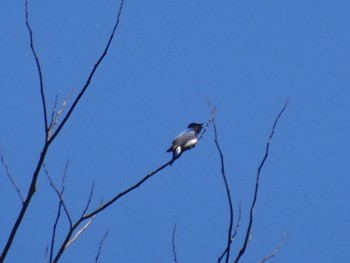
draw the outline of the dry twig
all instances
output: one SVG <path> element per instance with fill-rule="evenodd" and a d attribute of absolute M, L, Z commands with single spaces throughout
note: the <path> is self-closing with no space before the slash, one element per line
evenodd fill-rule
<path fill-rule="evenodd" d="M 23 205 L 24 202 L 24 199 L 21 193 L 19 188 L 13 178 L 10 172 L 7 164 L 2 153 L 0 154 L 1 156 L 1 161 L 5 170 L 6 174 L 10 181 L 12 185 L 15 189 Z"/>
<path fill-rule="evenodd" d="M 108 234 L 108 230 L 107 230 L 104 235 L 99 244 L 98 252 L 95 258 L 95 262 L 98 263 L 99 258 L 101 253 L 103 244 Z"/>
<path fill-rule="evenodd" d="M 254 210 L 257 198 L 259 187 L 261 171 L 264 166 L 265 162 L 268 158 L 270 145 L 275 132 L 276 127 L 280 118 L 284 112 L 288 104 L 289 100 L 289 98 L 288 98 L 285 103 L 281 110 L 277 116 L 272 127 L 272 129 L 270 135 L 266 144 L 265 153 L 263 158 L 259 166 L 257 171 L 255 188 L 254 192 L 253 199 L 250 209 L 250 213 L 248 226 L 246 232 L 245 238 L 242 246 L 235 260 L 234 259 L 234 263 L 237 263 L 246 251 L 247 245 L 251 235 L 253 220 Z"/>
<path fill-rule="evenodd" d="M 286 233 L 284 231 L 282 237 L 282 239 L 281 240 L 275 249 L 271 254 L 264 257 L 260 262 L 261 263 L 263 263 L 272 258 L 276 255 L 282 246 L 284 242 L 286 237 Z"/>
<path fill-rule="evenodd" d="M 178 263 L 177 259 L 176 248 L 175 243 L 176 227 L 176 223 L 175 223 L 173 228 L 172 239 L 172 249 L 174 260 L 175 263 Z"/>

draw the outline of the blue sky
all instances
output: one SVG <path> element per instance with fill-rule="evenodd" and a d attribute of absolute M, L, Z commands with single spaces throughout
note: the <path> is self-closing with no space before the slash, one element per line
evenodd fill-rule
<path fill-rule="evenodd" d="M 209 116 L 206 96 L 217 106 L 216 119 L 220 143 L 225 156 L 227 176 L 231 188 L 237 221 L 238 203 L 242 203 L 242 220 L 238 235 L 233 244 L 233 256 L 238 252 L 247 223 L 257 168 L 262 158 L 273 121 L 288 97 L 291 101 L 278 126 L 262 176 L 251 241 L 241 262 L 257 262 L 274 250 L 285 232 L 285 242 L 272 262 L 349 262 L 350 211 L 349 206 L 350 84 L 350 16 L 350 3 L 346 1 L 272 1 L 125 1 L 121 22 L 108 54 L 95 75 L 88 90 L 62 132 L 52 144 L 45 163 L 52 178 L 58 185 L 68 158 L 70 162 L 66 182 L 65 199 L 73 218 L 77 218 L 85 207 L 92 181 L 95 185 L 92 207 L 110 198 L 169 160 L 171 156 L 165 152 L 174 137 L 192 121 L 206 122 Z M 177 223 L 176 246 L 179 262 L 216 262 L 225 245 L 228 220 L 228 206 L 220 172 L 219 157 L 215 147 L 213 129 L 209 130 L 196 148 L 186 153 L 171 167 L 167 167 L 140 188 L 121 199 L 95 219 L 88 229 L 63 255 L 61 262 L 93 262 L 96 255 L 99 242 L 107 229 L 109 233 L 100 256 L 101 262 L 169 262 L 173 260 L 171 243 L 173 224 Z M 103 49 L 113 26 L 119 5 L 118 1 L 37 1 L 29 1 L 30 20 L 36 47 L 43 70 L 46 96 L 50 113 L 57 93 L 59 105 L 72 92 L 71 104 Z M 6 0 L 0 3 L 1 58 L 0 63 L 1 110 L 0 149 L 19 188 L 25 193 L 44 141 L 43 120 L 37 72 L 29 46 L 29 38 L 25 26 L 23 3 Z M 45 175 L 41 172 L 37 190 L 6 262 L 41 262 L 50 237 L 58 200 Z M 20 202 L 3 169 L 0 169 L 0 182 L 1 215 L 0 226 L 0 243 L 2 247 L 20 208 Z M 65 233 L 68 223 L 64 220 L 61 224 L 59 239 Z"/>

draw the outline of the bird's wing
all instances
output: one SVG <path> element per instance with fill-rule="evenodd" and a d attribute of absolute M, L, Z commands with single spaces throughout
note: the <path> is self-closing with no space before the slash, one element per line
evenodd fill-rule
<path fill-rule="evenodd" d="M 196 138 L 196 135 L 194 131 L 188 131 L 184 132 L 179 135 L 174 139 L 172 144 L 178 146 L 184 145 L 187 142 L 191 140 Z"/>
<path fill-rule="evenodd" d="M 175 138 L 172 142 L 172 144 L 170 148 L 166 151 L 169 152 L 174 151 L 178 146 L 182 146 L 186 144 L 187 142 L 191 140 L 196 139 L 196 133 L 192 130 L 189 131 L 187 130 L 181 133 L 177 136 Z"/>

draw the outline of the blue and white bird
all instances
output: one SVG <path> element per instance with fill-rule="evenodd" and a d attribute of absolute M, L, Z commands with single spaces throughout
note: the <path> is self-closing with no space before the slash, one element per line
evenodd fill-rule
<path fill-rule="evenodd" d="M 200 132 L 202 128 L 203 124 L 201 123 L 192 123 L 188 125 L 187 129 L 174 138 L 174 139 L 171 146 L 167 151 L 168 152 L 173 152 L 173 157 L 171 162 L 170 165 L 178 158 L 180 157 L 183 152 L 190 149 L 194 147 L 198 141 L 198 135 Z"/>

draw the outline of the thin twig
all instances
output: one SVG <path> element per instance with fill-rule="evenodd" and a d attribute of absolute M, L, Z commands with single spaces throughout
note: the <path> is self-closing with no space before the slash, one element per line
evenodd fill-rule
<path fill-rule="evenodd" d="M 82 216 L 84 216 L 88 209 L 90 205 L 92 198 L 94 190 L 94 184 L 93 182 L 90 190 L 89 198 L 87 203 L 86 206 L 83 211 Z"/>
<path fill-rule="evenodd" d="M 263 263 L 272 258 L 276 255 L 282 246 L 284 242 L 286 237 L 286 233 L 284 232 L 283 232 L 281 241 L 279 243 L 273 252 L 269 255 L 264 257 L 260 262 L 261 263 Z"/>
<path fill-rule="evenodd" d="M 53 182 L 52 178 L 50 177 L 47 169 L 44 163 L 43 166 L 45 173 L 47 177 L 50 182 L 51 187 L 53 188 L 57 195 L 59 199 L 62 204 L 64 210 L 69 222 L 70 228 L 73 225 L 71 217 L 67 207 L 63 199 L 64 186 L 60 192 Z M 64 183 L 64 179 L 63 179 L 62 183 Z M 65 171 L 64 178 L 65 176 L 66 172 Z"/>
<path fill-rule="evenodd" d="M 221 169 L 221 173 L 224 183 L 228 201 L 229 207 L 229 214 L 230 212 L 228 231 L 227 235 L 226 252 L 226 257 L 225 262 L 227 263 L 229 262 L 231 243 L 232 245 L 232 233 L 234 216 L 233 209 L 233 204 L 230 192 L 230 189 L 227 180 L 225 172 L 224 157 L 218 141 L 217 130 L 217 129 L 214 117 L 213 119 L 214 135 L 215 140 L 215 144 L 219 153 L 220 157 Z M 221 262 L 222 258 L 223 257 L 219 257 L 218 262 Z"/>
<path fill-rule="evenodd" d="M 251 234 L 253 221 L 254 210 L 257 198 L 259 187 L 260 177 L 261 171 L 267 159 L 268 158 L 270 145 L 272 141 L 273 136 L 275 132 L 275 129 L 280 118 L 287 106 L 289 101 L 289 97 L 285 103 L 283 107 L 277 116 L 272 127 L 272 129 L 268 140 L 266 144 L 266 147 L 264 156 L 258 168 L 257 172 L 256 181 L 253 199 L 250 209 L 250 212 L 249 221 L 245 237 L 244 242 L 234 262 L 237 263 L 245 252 Z"/>
<path fill-rule="evenodd" d="M 1 154 L 1 161 L 5 170 L 6 174 L 9 179 L 11 183 L 15 189 L 23 205 L 24 202 L 24 199 L 21 193 L 19 188 L 13 178 L 10 172 L 7 164 L 2 153 Z"/>
<path fill-rule="evenodd" d="M 68 171 L 69 164 L 70 160 L 68 159 L 65 166 L 62 178 L 61 184 L 62 192 L 61 192 L 63 196 L 63 193 L 65 185 L 65 181 Z"/>
<path fill-rule="evenodd" d="M 45 134 L 46 142 L 48 138 L 48 126 L 47 113 L 45 97 L 44 90 L 44 85 L 42 72 L 41 67 L 37 53 L 34 46 L 33 32 L 29 23 L 28 0 L 25 0 L 25 16 L 26 26 L 29 33 L 30 41 L 30 47 L 35 60 L 39 76 L 40 87 L 40 91 L 44 116 Z"/>
<path fill-rule="evenodd" d="M 172 250 L 174 258 L 174 262 L 177 263 L 178 263 L 177 259 L 176 248 L 175 243 L 176 227 L 176 223 L 175 223 L 173 228 L 172 239 Z"/>
<path fill-rule="evenodd" d="M 210 111 L 210 115 L 209 119 L 206 124 L 203 128 L 201 133 L 198 138 L 198 141 L 200 141 L 206 132 L 211 122 L 213 122 L 213 121 L 215 117 L 216 107 L 211 105 L 211 104 L 208 98 L 206 98 L 207 104 L 209 105 Z"/>
<path fill-rule="evenodd" d="M 51 115 L 49 127 L 48 131 L 49 133 L 49 137 L 51 134 L 51 130 L 53 126 L 54 119 L 56 112 L 57 105 L 58 101 L 58 96 L 56 93 L 54 104 Z"/>
<path fill-rule="evenodd" d="M 95 262 L 98 263 L 98 262 L 101 252 L 103 244 L 108 234 L 108 230 L 107 230 L 104 235 L 99 244 L 98 252 L 95 258 Z"/>
<path fill-rule="evenodd" d="M 61 213 L 62 205 L 62 203 L 60 199 L 57 211 L 57 213 L 55 221 L 53 227 L 51 240 L 50 251 L 50 261 L 48 262 L 52 262 L 53 252 L 55 244 L 56 238 L 56 234 L 57 228 Z"/>

